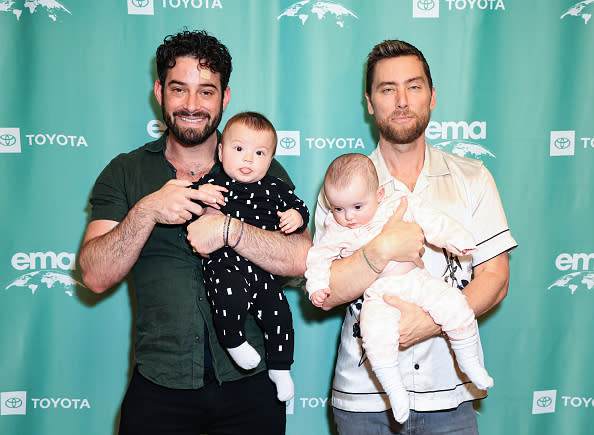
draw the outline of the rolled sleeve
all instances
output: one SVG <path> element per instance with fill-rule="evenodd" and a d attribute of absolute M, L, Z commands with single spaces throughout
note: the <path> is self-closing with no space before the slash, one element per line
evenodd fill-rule
<path fill-rule="evenodd" d="M 499 194 L 493 178 L 489 171 L 484 166 L 482 172 L 476 187 L 479 194 L 475 203 L 472 218 L 472 226 L 471 230 L 476 240 L 477 250 L 473 255 L 472 266 L 476 266 L 504 252 L 509 251 L 515 248 L 517 244 L 510 232 Z"/>
<path fill-rule="evenodd" d="M 101 173 L 97 179 L 92 191 L 90 199 L 91 209 L 91 220 L 109 220 L 121 222 L 127 214 L 130 209 L 123 184 L 124 174 L 123 168 L 117 163 L 123 157 L 119 156 L 111 161 Z"/>

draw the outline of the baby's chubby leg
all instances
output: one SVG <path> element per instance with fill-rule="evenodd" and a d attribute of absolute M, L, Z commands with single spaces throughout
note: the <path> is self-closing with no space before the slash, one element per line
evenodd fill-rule
<path fill-rule="evenodd" d="M 399 322 L 401 315 L 397 309 L 385 303 L 380 295 L 384 292 L 375 293 L 371 288 L 366 292 L 364 302 L 361 311 L 360 325 L 364 348 L 374 371 L 384 390 L 389 398 L 393 413 L 397 421 L 402 423 L 408 419 L 410 406 L 408 393 L 404 386 L 399 368 L 398 356 L 399 336 Z M 378 280 L 372 286 L 378 287 Z"/>
<path fill-rule="evenodd" d="M 478 388 L 485 389 L 493 386 L 493 379 L 489 376 L 480 359 L 479 355 L 480 351 L 478 329 L 473 310 L 469 306 L 462 292 L 439 279 L 429 275 L 419 269 L 415 269 L 407 274 L 401 281 L 402 287 L 402 298 L 421 306 L 433 319 L 446 332 L 460 368 Z"/>

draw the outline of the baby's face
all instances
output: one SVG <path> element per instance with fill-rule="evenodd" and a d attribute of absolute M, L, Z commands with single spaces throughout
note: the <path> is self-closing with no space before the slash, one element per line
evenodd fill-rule
<path fill-rule="evenodd" d="M 219 145 L 219 159 L 221 160 L 225 173 L 235 180 L 244 183 L 252 183 L 261 180 L 267 172 L 273 158 L 275 147 L 274 134 L 269 131 L 256 131 L 238 122 L 230 127 L 225 135 L 224 143 Z"/>
<path fill-rule="evenodd" d="M 361 177 L 355 177 L 346 188 L 336 188 L 331 185 L 325 185 L 324 190 L 331 207 L 330 211 L 339 225 L 351 228 L 356 228 L 368 223 L 373 217 L 383 196 L 383 189 L 373 190 L 366 181 Z"/>

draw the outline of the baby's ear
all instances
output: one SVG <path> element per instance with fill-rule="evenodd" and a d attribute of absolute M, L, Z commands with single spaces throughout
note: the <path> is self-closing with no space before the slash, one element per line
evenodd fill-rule
<path fill-rule="evenodd" d="M 223 162 L 222 161 L 222 143 L 219 143 L 218 146 L 218 155 L 219 161 Z"/>
<path fill-rule="evenodd" d="M 379 187 L 377 191 L 377 199 L 378 203 L 382 201 L 384 197 L 385 193 L 385 188 L 383 187 Z"/>

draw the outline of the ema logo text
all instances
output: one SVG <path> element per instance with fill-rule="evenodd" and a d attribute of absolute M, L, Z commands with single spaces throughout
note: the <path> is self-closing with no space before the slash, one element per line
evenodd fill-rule
<path fill-rule="evenodd" d="M 161 4 L 163 9 L 171 8 L 176 9 L 180 8 L 187 9 L 191 8 L 196 9 L 212 9 L 216 8 L 223 9 L 222 0 L 127 0 L 128 6 L 128 15 L 154 15 L 155 4 Z"/>
<path fill-rule="evenodd" d="M 559 278 L 546 289 L 550 291 L 562 291 L 568 288 L 572 296 L 577 292 L 582 293 L 590 293 L 594 286 L 594 253 L 576 253 L 572 254 L 568 253 L 560 253 L 555 260 L 555 265 L 556 269 L 562 272 L 569 272 Z"/>
<path fill-rule="evenodd" d="M 485 161 L 486 159 L 497 158 L 494 154 L 479 142 L 487 138 L 487 121 L 474 121 L 470 122 L 462 121 L 430 121 L 425 134 L 427 139 L 432 140 L 442 140 L 437 143 L 432 143 L 433 147 L 464 157 L 468 157 Z"/>
<path fill-rule="evenodd" d="M 576 139 L 575 141 L 576 134 L 574 130 L 570 130 L 566 131 L 550 131 L 550 156 L 574 156 L 576 149 Z M 594 149 L 594 137 L 579 137 L 578 147 L 585 149 Z"/>
<path fill-rule="evenodd" d="M 505 5 L 503 0 L 443 0 L 447 5 L 447 11 L 464 11 L 469 10 L 492 11 L 501 11 L 505 10 Z M 439 18 L 440 8 L 440 0 L 412 0 L 413 10 L 413 18 Z"/>
<path fill-rule="evenodd" d="M 10 282 L 5 288 L 9 293 L 21 289 L 28 289 L 33 296 L 41 289 L 46 289 L 48 293 L 56 294 L 61 293 L 71 297 L 74 293 L 75 286 L 86 288 L 86 286 L 72 277 L 71 274 L 76 265 L 75 253 L 57 253 L 49 251 L 49 252 L 16 253 L 12 256 L 11 263 L 12 268 L 18 271 L 29 271 Z M 63 273 L 68 270 L 71 273 Z"/>

